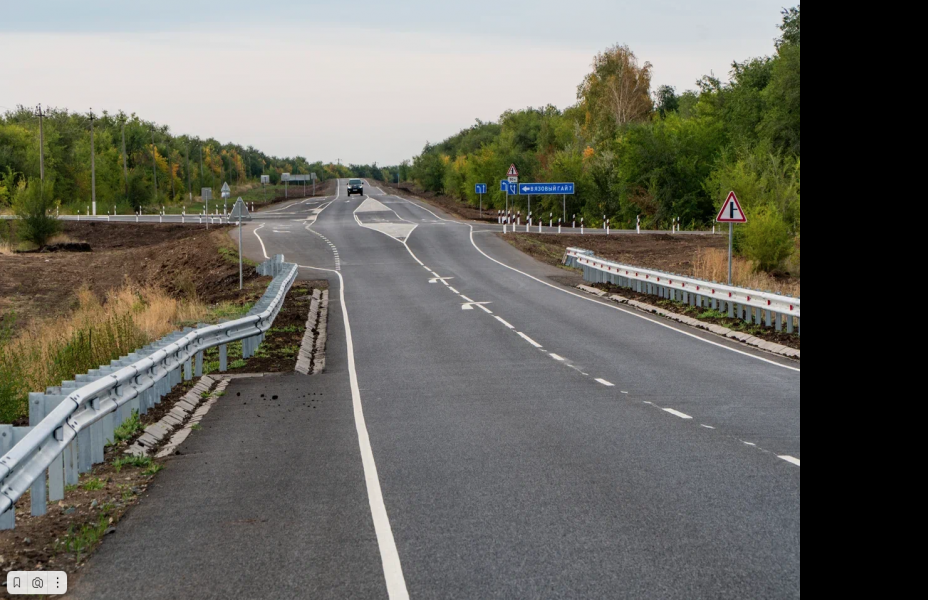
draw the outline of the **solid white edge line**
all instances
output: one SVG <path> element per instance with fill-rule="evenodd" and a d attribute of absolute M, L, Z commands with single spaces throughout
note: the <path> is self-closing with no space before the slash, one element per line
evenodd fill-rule
<path fill-rule="evenodd" d="M 263 223 L 253 231 L 254 234 L 257 238 L 261 246 L 264 257 L 268 261 L 270 258 L 267 253 L 265 245 L 262 239 L 258 233 L 258 231 L 265 227 Z"/>
<path fill-rule="evenodd" d="M 298 267 L 335 273 L 340 283 L 340 298 L 346 334 L 349 375 L 356 426 L 371 511 L 381 556 L 383 569 L 390 600 L 409 600 L 409 595 L 401 563 L 385 504 L 364 415 L 355 361 L 353 340 L 345 296 L 344 278 L 340 272 L 315 267 L 299 265 Z"/>
<path fill-rule="evenodd" d="M 423 210 L 431 214 L 436 218 L 442 221 L 470 227 L 470 240 L 474 248 L 486 258 L 503 267 L 513 271 L 560 292 L 633 316 L 707 344 L 785 369 L 797 372 L 802 372 L 799 368 L 789 366 L 709 340 L 653 319 L 646 316 L 619 306 L 598 301 L 580 294 L 569 291 L 548 283 L 508 265 L 491 257 L 478 247 L 474 239 L 474 226 L 468 223 L 441 218 L 430 210 L 410 200 L 394 195 L 394 197 Z"/>
<path fill-rule="evenodd" d="M 595 379 L 595 381 L 607 387 L 614 387 L 614 384 L 610 383 L 610 382 L 603 379 Z"/>
<path fill-rule="evenodd" d="M 670 414 L 678 417 L 685 420 L 692 420 L 692 417 L 686 414 L 671 408 L 663 408 L 662 410 Z"/>
<path fill-rule="evenodd" d="M 647 317 L 619 306 L 609 304 L 560 288 L 514 268 L 491 257 L 476 245 L 473 235 L 473 226 L 463 223 L 459 224 L 469 226 L 471 230 L 470 235 L 471 242 L 475 249 L 488 259 L 497 264 L 531 279 L 546 286 L 561 292 L 641 319 L 707 344 L 782 368 L 796 372 L 801 372 L 799 368 L 784 365 L 771 360 L 714 342 Z"/>
<path fill-rule="evenodd" d="M 566 359 L 558 355 L 553 353 L 549 353 L 550 357 L 559 362 L 564 362 Z"/>
<path fill-rule="evenodd" d="M 791 456 L 785 455 L 777 457 L 798 467 L 800 466 L 800 459 L 795 458 Z"/>

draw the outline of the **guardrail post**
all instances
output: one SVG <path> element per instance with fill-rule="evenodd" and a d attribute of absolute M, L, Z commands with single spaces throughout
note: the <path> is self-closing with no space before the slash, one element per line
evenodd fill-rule
<path fill-rule="evenodd" d="M 51 502 L 56 502 L 64 499 L 65 486 L 64 473 L 64 458 L 63 454 L 59 454 L 52 462 L 48 469 L 48 500 Z M 45 395 L 45 413 L 49 414 L 57 408 L 66 397 L 60 396 L 53 396 Z"/>
<path fill-rule="evenodd" d="M 792 334 L 794 333 L 794 319 L 792 315 L 788 315 L 787 322 L 787 333 Z"/>
<path fill-rule="evenodd" d="M 220 372 L 226 372 L 228 367 L 228 352 L 227 345 L 224 344 L 219 347 L 219 357 L 220 366 L 219 368 Z"/>
<path fill-rule="evenodd" d="M 104 451 L 106 439 L 102 420 L 99 420 L 91 426 L 91 456 L 93 464 L 100 464 L 104 462 Z M 100 410 L 100 401 L 97 399 L 91 402 L 91 409 L 97 414 Z"/>
<path fill-rule="evenodd" d="M 203 374 L 203 361 L 204 357 L 202 349 L 196 353 L 195 358 L 196 356 L 195 365 L 196 363 L 195 372 L 195 376 L 200 378 Z"/>
<path fill-rule="evenodd" d="M 41 516 L 46 514 L 47 510 L 47 483 L 44 471 L 36 480 L 31 487 L 31 512 L 32 516 Z M 28 397 L 29 401 L 29 419 L 30 427 L 38 426 L 45 417 L 45 398 L 44 394 L 38 393 L 30 393 Z"/>
<path fill-rule="evenodd" d="M 189 381 L 193 379 L 192 366 L 192 359 L 188 358 L 184 364 L 184 377 L 185 381 Z"/>
<path fill-rule="evenodd" d="M 13 433 L 13 427 L 10 425 L 0 425 L 0 456 L 6 455 L 14 446 Z M 12 530 L 15 526 L 15 504 L 0 516 L 0 531 L 5 530 Z"/>

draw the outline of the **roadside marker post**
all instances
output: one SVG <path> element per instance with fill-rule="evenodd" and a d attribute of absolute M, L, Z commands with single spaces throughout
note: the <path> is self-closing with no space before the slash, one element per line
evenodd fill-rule
<path fill-rule="evenodd" d="M 740 203 L 734 191 L 731 191 L 717 216 L 716 222 L 729 224 L 729 249 L 728 272 L 728 284 L 732 285 L 733 240 L 733 225 L 736 223 L 747 224 L 747 219 L 740 205 Z"/>
<path fill-rule="evenodd" d="M 581 218 L 581 235 L 584 235 L 584 220 L 585 219 Z"/>
<path fill-rule="evenodd" d="M 607 237 L 610 233 L 611 225 L 611 220 L 607 219 L 606 224 L 606 233 Z"/>
<path fill-rule="evenodd" d="M 641 230 L 641 222 L 640 215 L 638 215 L 637 218 L 637 224 L 636 228 L 637 234 L 639 234 L 640 236 Z"/>

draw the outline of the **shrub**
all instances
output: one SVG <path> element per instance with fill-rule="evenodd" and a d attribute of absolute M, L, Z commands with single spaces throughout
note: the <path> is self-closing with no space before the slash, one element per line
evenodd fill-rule
<path fill-rule="evenodd" d="M 23 226 L 21 235 L 22 239 L 33 243 L 41 248 L 45 246 L 50 238 L 60 231 L 60 223 L 57 218 L 49 214 L 54 207 L 52 183 L 21 182 L 14 195 L 14 210 L 22 221 Z"/>
<path fill-rule="evenodd" d="M 778 269 L 782 264 L 795 250 L 794 242 L 788 225 L 780 213 L 773 206 L 766 205 L 752 211 L 748 216 L 748 223 L 739 227 L 739 246 L 742 254 L 747 258 L 755 263 L 757 269 L 768 272 Z"/>

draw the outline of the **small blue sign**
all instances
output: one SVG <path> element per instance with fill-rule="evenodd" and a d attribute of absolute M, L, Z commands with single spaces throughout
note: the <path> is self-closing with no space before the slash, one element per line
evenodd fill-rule
<path fill-rule="evenodd" d="M 483 194 L 483 195 L 487 194 L 487 184 L 476 184 L 475 189 L 475 193 L 479 195 L 479 194 Z"/>
<path fill-rule="evenodd" d="M 521 195 L 575 195 L 575 183 L 529 183 L 527 184 L 519 184 L 517 192 Z"/>
<path fill-rule="evenodd" d="M 518 194 L 518 187 L 516 184 L 512 184 L 505 180 L 500 182 L 500 190 L 503 192 L 513 196 Z"/>

